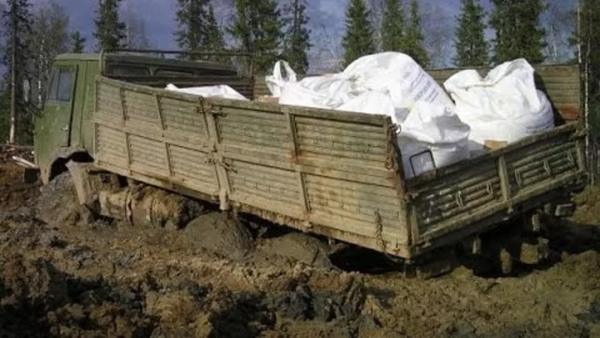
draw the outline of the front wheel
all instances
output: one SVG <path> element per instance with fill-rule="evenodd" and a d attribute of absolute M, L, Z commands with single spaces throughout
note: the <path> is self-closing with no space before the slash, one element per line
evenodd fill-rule
<path fill-rule="evenodd" d="M 41 187 L 41 193 L 39 197 L 36 209 L 38 218 L 43 221 L 53 226 L 76 225 L 80 225 L 90 223 L 93 219 L 93 214 L 88 208 L 80 204 L 74 184 L 70 173 L 68 171 L 62 173 L 55 177 L 46 185 Z"/>

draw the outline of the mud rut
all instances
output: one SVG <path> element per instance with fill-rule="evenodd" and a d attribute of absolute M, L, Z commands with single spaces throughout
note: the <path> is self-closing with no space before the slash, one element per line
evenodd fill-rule
<path fill-rule="evenodd" d="M 476 276 L 467 268 L 459 268 L 449 275 L 429 280 L 405 279 L 386 268 L 379 256 L 367 251 L 346 251 L 329 260 L 326 246 L 322 240 L 277 228 L 265 228 L 256 218 L 238 221 L 211 210 L 181 231 L 149 228 L 142 229 L 93 217 L 77 206 L 64 184 L 49 185 L 39 192 L 39 186 L 21 185 L 19 168 L 0 159 L 0 337 L 376 337 L 600 337 L 600 209 L 599 191 L 589 190 L 574 199 L 579 207 L 574 219 L 557 225 L 559 230 L 551 245 L 559 255 L 551 265 L 522 270 L 520 276 L 505 278 Z M 347 271 L 365 269 L 374 265 L 378 268 L 364 273 Z"/>

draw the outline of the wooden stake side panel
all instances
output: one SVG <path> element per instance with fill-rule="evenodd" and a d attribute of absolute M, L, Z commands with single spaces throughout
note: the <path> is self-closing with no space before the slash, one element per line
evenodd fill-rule
<path fill-rule="evenodd" d="M 409 235 L 404 204 L 398 189 L 402 184 L 396 166 L 389 164 L 394 154 L 395 134 L 389 132 L 391 121 L 385 116 L 335 112 L 229 100 L 209 99 L 142 86 L 99 77 L 98 110 L 95 114 L 95 159 L 97 165 L 146 182 L 161 182 L 158 186 L 178 191 L 196 191 L 212 200 L 219 200 L 223 210 L 232 207 L 305 231 L 329 235 L 365 247 L 401 256 L 408 255 Z"/>
<path fill-rule="evenodd" d="M 575 123 L 548 132 L 529 137 L 519 142 L 481 157 L 432 172 L 408 181 L 408 189 L 417 217 L 419 236 L 419 243 L 433 242 L 437 239 L 501 212 L 508 216 L 519 205 L 575 182 L 585 176 L 586 170 L 584 154 L 585 133 L 577 128 Z"/>

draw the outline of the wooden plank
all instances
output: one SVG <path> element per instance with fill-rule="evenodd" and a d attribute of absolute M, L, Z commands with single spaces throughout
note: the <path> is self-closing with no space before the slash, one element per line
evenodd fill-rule
<path fill-rule="evenodd" d="M 297 162 L 297 160 L 300 155 L 300 151 L 297 128 L 295 116 L 285 112 L 285 116 L 288 123 L 288 132 L 291 134 L 292 148 L 293 153 L 292 158 L 292 162 Z M 306 186 L 304 179 L 304 174 L 300 171 L 296 170 L 297 183 L 296 183 L 299 194 L 300 204 L 306 214 L 310 211 L 310 207 L 307 194 L 308 194 Z"/>
<path fill-rule="evenodd" d="M 288 113 L 300 117 L 308 117 L 334 121 L 351 122 L 359 124 L 381 126 L 385 119 L 392 119 L 386 115 L 364 114 L 360 114 L 349 112 L 303 107 L 283 105 L 275 105 L 267 103 L 263 103 L 237 100 L 231 100 L 216 98 L 210 98 L 206 100 L 213 104 L 222 107 L 224 112 L 228 111 L 228 108 L 236 108 L 249 111 L 254 111 L 269 112 L 283 114 Z"/>
<path fill-rule="evenodd" d="M 123 141 L 125 145 L 126 156 L 127 160 L 127 167 L 131 170 L 132 159 L 131 155 L 131 151 L 129 139 L 129 135 L 126 130 L 123 133 Z M 127 118 L 127 107 L 125 99 L 125 92 L 124 88 L 119 89 L 120 93 L 121 103 L 122 118 L 121 122 L 123 126 L 125 125 Z"/>
<path fill-rule="evenodd" d="M 572 89 L 566 88 L 564 89 L 557 89 L 551 92 L 546 91 L 551 102 L 558 102 L 574 104 L 578 103 L 581 99 L 581 91 Z"/>
<path fill-rule="evenodd" d="M 215 117 L 215 116 L 211 110 L 214 108 L 203 99 L 199 98 L 199 107 L 202 107 L 202 112 L 206 119 L 206 125 L 208 133 L 210 136 L 213 146 L 212 152 L 214 156 L 215 166 L 220 189 L 220 206 L 221 210 L 226 210 L 230 209 L 229 200 L 232 190 L 231 185 L 227 171 L 224 166 L 225 157 L 223 153 L 215 152 L 218 148 L 220 141 L 220 135 Z"/>
<path fill-rule="evenodd" d="M 154 186 L 186 195 L 195 198 L 201 199 L 210 202 L 218 202 L 218 190 L 216 190 L 207 186 L 194 185 L 190 185 L 189 182 L 179 182 L 176 180 L 169 181 L 169 179 L 165 177 L 161 177 L 152 173 L 130 172 L 126 169 L 122 168 L 100 160 L 95 164 L 99 167 L 125 177 L 129 177 Z M 204 193 L 207 191 L 213 191 L 210 193 Z"/>
<path fill-rule="evenodd" d="M 581 115 L 581 112 L 580 105 L 564 104 L 556 104 L 556 107 L 560 116 L 567 121 L 574 121 L 578 120 Z"/>
<path fill-rule="evenodd" d="M 173 138 L 172 132 L 167 132 L 163 133 L 159 131 L 158 126 L 152 130 L 126 125 L 128 126 L 121 126 L 120 124 L 100 118 L 95 118 L 94 123 L 120 132 L 143 137 L 147 137 L 152 134 L 152 138 L 158 141 L 197 151 L 208 152 L 210 151 L 210 147 L 207 141 L 203 139 L 197 139 L 196 142 L 186 142 Z"/>
<path fill-rule="evenodd" d="M 169 143 L 163 141 L 164 148 L 166 160 L 167 168 L 169 175 L 169 177 L 173 177 L 173 171 L 172 167 L 171 162 L 170 148 Z M 156 107 L 157 114 L 159 118 L 160 122 L 161 129 L 165 132 L 165 124 L 162 111 L 160 99 L 160 96 L 159 96 L 155 94 L 154 96 Z"/>
<path fill-rule="evenodd" d="M 324 119 L 305 117 L 296 117 L 296 121 L 298 125 L 307 128 L 311 126 L 318 127 L 327 127 L 331 130 L 338 131 L 354 131 L 359 133 L 370 134 L 375 134 L 381 137 L 382 135 L 381 125 L 367 125 L 356 123 L 340 121 L 332 121 Z M 350 113 L 353 114 L 358 114 L 356 113 Z"/>
<path fill-rule="evenodd" d="M 248 101 L 222 99 L 218 98 L 208 98 L 204 100 L 208 105 L 217 106 L 224 111 L 230 108 L 237 108 L 249 111 L 258 111 L 278 113 L 280 114 L 289 113 L 298 116 L 320 118 L 328 120 L 352 122 L 373 125 L 380 125 L 387 119 L 391 119 L 390 117 L 382 115 L 360 114 L 350 112 L 334 111 L 323 109 L 267 104 Z M 198 102 L 198 97 L 195 95 L 164 90 L 111 79 L 101 76 L 98 81 L 104 83 L 128 90 L 136 92 L 151 94 L 156 94 L 191 102 Z"/>

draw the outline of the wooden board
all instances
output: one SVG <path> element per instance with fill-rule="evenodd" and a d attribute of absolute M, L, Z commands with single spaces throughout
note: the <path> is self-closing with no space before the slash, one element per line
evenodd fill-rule
<path fill-rule="evenodd" d="M 289 226 L 322 234 L 335 233 L 337 239 L 348 239 L 355 244 L 399 256 L 409 255 L 409 232 L 401 188 L 401 175 L 396 165 L 397 145 L 390 117 L 289 107 L 265 103 L 203 98 L 100 77 L 98 81 L 99 97 L 96 119 L 95 159 L 98 166 L 144 181 L 161 180 L 160 186 L 179 191 L 195 191 L 213 200 L 219 200 L 222 210 L 234 207 Z"/>

